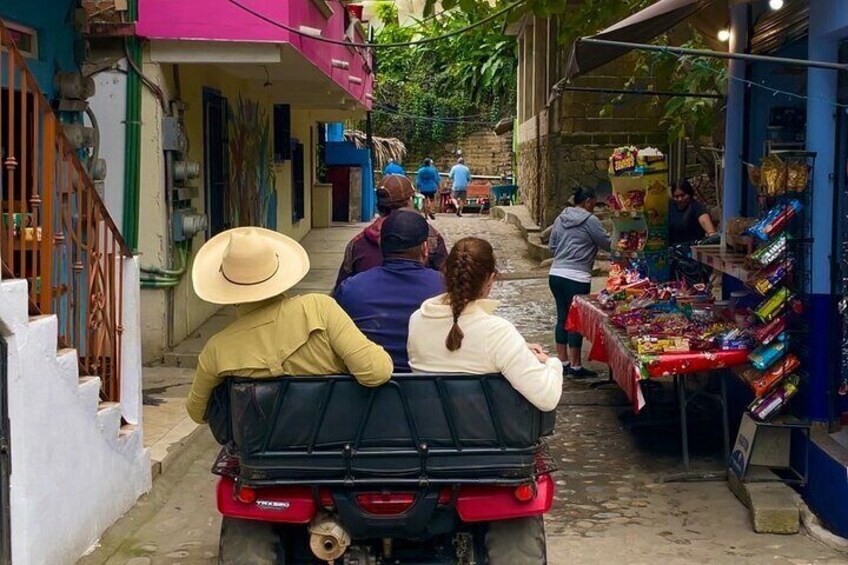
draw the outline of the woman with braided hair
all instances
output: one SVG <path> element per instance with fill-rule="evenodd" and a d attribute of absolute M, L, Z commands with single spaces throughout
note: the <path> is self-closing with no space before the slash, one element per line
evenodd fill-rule
<path fill-rule="evenodd" d="M 562 392 L 563 370 L 559 360 L 547 356 L 539 345 L 527 344 L 513 324 L 493 313 L 499 302 L 488 299 L 497 275 L 496 262 L 491 245 L 483 239 L 470 237 L 459 240 L 453 247 L 445 265 L 445 294 L 426 300 L 410 319 L 408 343 L 409 365 L 416 372 L 484 374 L 500 373 L 530 402 L 542 411 L 555 410 Z"/>

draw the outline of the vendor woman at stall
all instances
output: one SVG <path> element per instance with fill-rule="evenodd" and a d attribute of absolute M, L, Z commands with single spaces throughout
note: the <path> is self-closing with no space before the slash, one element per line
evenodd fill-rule
<path fill-rule="evenodd" d="M 688 180 L 682 178 L 672 186 L 672 204 L 669 208 L 668 224 L 669 228 L 669 244 L 674 245 L 699 241 L 717 233 L 709 213 L 705 206 L 694 199 L 694 189 Z"/>
<path fill-rule="evenodd" d="M 610 251 L 611 241 L 601 222 L 593 213 L 596 202 L 595 192 L 591 188 L 577 187 L 572 198 L 573 206 L 566 207 L 555 221 L 552 228 L 549 243 L 553 256 L 549 279 L 550 288 L 555 299 L 557 311 L 555 331 L 557 354 L 563 365 L 564 372 L 573 378 L 587 378 L 598 376 L 594 372 L 582 367 L 581 358 L 582 337 L 580 333 L 566 331 L 565 322 L 574 296 L 589 294 L 591 290 L 591 277 L 598 249 Z"/>

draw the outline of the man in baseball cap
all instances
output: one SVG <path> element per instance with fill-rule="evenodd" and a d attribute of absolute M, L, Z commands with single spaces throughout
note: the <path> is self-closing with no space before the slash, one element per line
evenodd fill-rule
<path fill-rule="evenodd" d="M 395 371 L 408 371 L 407 343 L 409 319 L 425 300 L 444 293 L 444 285 L 441 273 L 425 267 L 430 255 L 429 244 L 430 228 L 424 216 L 412 209 L 399 209 L 389 215 L 382 224 L 380 243 L 383 260 L 382 265 L 356 275 L 344 281 L 336 291 L 334 296 L 339 304 L 353 320 L 355 324 L 369 339 L 385 348 L 392 357 Z"/>
<path fill-rule="evenodd" d="M 394 211 L 403 208 L 412 208 L 415 190 L 410 179 L 402 175 L 386 175 L 376 191 L 377 197 L 377 206 L 380 216 L 348 243 L 336 282 L 334 292 L 344 280 L 356 274 L 381 265 L 383 258 L 380 248 L 380 236 L 383 223 Z M 440 271 L 447 258 L 448 253 L 442 236 L 434 227 L 429 226 L 428 244 L 429 250 L 428 267 Z"/>

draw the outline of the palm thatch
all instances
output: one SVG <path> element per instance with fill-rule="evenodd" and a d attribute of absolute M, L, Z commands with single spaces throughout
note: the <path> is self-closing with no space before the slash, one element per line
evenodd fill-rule
<path fill-rule="evenodd" d="M 375 167 L 380 171 L 391 158 L 400 163 L 405 158 L 407 151 L 405 144 L 397 138 L 386 138 L 373 136 L 372 139 L 374 150 L 374 156 L 377 162 Z M 364 132 L 357 130 L 346 130 L 344 135 L 346 140 L 353 143 L 359 149 L 367 147 L 367 136 Z"/>

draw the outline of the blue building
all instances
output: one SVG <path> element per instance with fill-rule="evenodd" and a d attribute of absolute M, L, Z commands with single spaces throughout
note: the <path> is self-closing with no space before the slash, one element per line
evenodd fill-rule
<path fill-rule="evenodd" d="M 344 125 L 340 123 L 327 123 L 325 127 L 325 164 L 328 168 L 327 177 L 333 186 L 332 201 L 332 220 L 340 222 L 356 221 L 367 222 L 373 218 L 376 206 L 376 199 L 374 183 L 374 175 L 371 152 L 368 148 L 358 148 L 355 143 L 346 139 L 344 133 Z"/>
<path fill-rule="evenodd" d="M 800 299 L 795 309 L 802 312 L 801 336 L 793 326 L 793 351 L 800 358 L 802 379 L 790 410 L 801 422 L 811 422 L 811 433 L 793 435 L 792 466 L 807 477 L 800 490 L 808 504 L 831 530 L 848 538 L 848 311 L 840 315 L 840 304 L 848 305 L 848 150 L 848 0 L 723 1 L 719 0 L 657 0 L 653 5 L 596 34 L 576 41 L 565 76 L 569 80 L 598 68 L 636 48 L 685 55 L 711 56 L 729 59 L 724 156 L 722 225 L 727 226 L 732 218 L 760 216 L 765 210 L 748 176 L 747 164 L 759 164 L 764 156 L 779 149 L 784 157 L 804 164 L 794 171 L 805 170 L 803 217 L 794 219 L 793 229 L 800 233 L 792 245 L 796 265 L 793 283 Z M 722 43 L 712 43 L 716 50 L 697 53 L 676 48 L 651 45 L 657 36 L 686 21 Z M 738 422 L 753 394 L 738 379 L 727 379 L 732 383 L 730 416 Z M 738 273 L 722 250 L 702 252 L 716 269 Z M 724 274 L 723 291 L 728 294 L 744 286 L 744 282 Z"/>
<path fill-rule="evenodd" d="M 848 273 L 846 188 L 848 184 L 848 79 L 848 1 L 834 0 L 787 1 L 781 19 L 762 0 L 748 4 L 739 4 L 731 9 L 731 51 L 846 65 L 843 71 L 784 62 L 731 61 L 728 91 L 723 219 L 758 214 L 754 189 L 749 184 L 743 163 L 758 163 L 771 144 L 778 143 L 815 153 L 810 211 L 812 217 L 809 250 L 810 273 L 804 314 L 811 330 L 806 340 L 806 378 L 792 409 L 796 416 L 814 422 L 809 447 L 808 485 L 802 490 L 807 503 L 835 533 L 848 537 L 848 429 L 838 432 L 848 421 L 848 400 L 844 386 L 848 373 L 843 345 L 848 337 L 848 329 L 839 313 L 839 302 L 848 292 L 844 280 Z M 791 116 L 796 131 L 787 138 L 784 126 L 776 116 Z M 739 283 L 725 278 L 726 289 Z M 776 26 L 766 33 L 767 22 Z"/>

